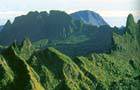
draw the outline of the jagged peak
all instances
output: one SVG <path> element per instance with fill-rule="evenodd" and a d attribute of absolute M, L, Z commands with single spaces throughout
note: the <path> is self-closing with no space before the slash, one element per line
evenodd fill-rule
<path fill-rule="evenodd" d="M 127 18 L 126 27 L 126 31 L 130 34 L 134 33 L 135 29 L 134 31 L 135 27 L 135 23 L 134 18 L 132 14 L 129 14 Z"/>
<path fill-rule="evenodd" d="M 20 50 L 20 55 L 23 59 L 24 57 L 24 60 L 28 60 L 33 53 L 34 51 L 34 49 L 32 45 L 30 40 L 28 40 L 30 39 L 26 37 L 26 39 L 25 37 L 21 45 Z"/>
<path fill-rule="evenodd" d="M 16 40 L 14 40 L 14 41 L 8 48 L 8 49 L 12 49 L 12 50 L 16 49 L 20 50 L 18 49 L 23 48 L 25 49 L 25 47 L 31 47 L 32 45 L 29 39 L 27 38 L 25 38 L 20 46 Z"/>
<path fill-rule="evenodd" d="M 127 27 L 130 25 L 135 24 L 134 18 L 132 14 L 129 14 L 127 18 L 126 28 Z"/>
<path fill-rule="evenodd" d="M 44 16 L 48 16 L 48 15 L 47 11 L 40 11 L 42 12 L 35 11 L 32 11 L 28 12 L 29 13 L 25 16 L 41 16 L 39 15 Z"/>
<path fill-rule="evenodd" d="M 30 42 L 29 38 L 25 37 L 22 43 L 22 47 L 23 46 L 27 45 L 28 47 L 31 46 L 32 46 L 31 41 Z"/>
<path fill-rule="evenodd" d="M 40 13 L 37 11 L 31 11 L 26 15 L 35 15 Z"/>
<path fill-rule="evenodd" d="M 57 13 L 61 13 L 68 14 L 64 11 L 56 10 L 50 10 L 49 12 L 50 14 Z"/>
<path fill-rule="evenodd" d="M 93 11 L 89 10 L 80 10 L 82 11 L 73 12 L 76 13 L 80 13 L 78 12 L 82 13 L 86 12 L 89 13 L 93 13 L 99 15 L 99 14 Z M 73 14 L 73 13 L 72 12 L 72 14 Z"/>
<path fill-rule="evenodd" d="M 49 13 L 49 16 L 57 16 L 57 18 L 60 18 L 65 20 L 69 19 L 70 21 L 72 18 L 72 17 L 64 11 L 55 10 L 51 10 Z"/>
<path fill-rule="evenodd" d="M 10 24 L 11 25 L 12 24 L 10 20 L 9 19 L 6 23 L 6 24 Z"/>
<path fill-rule="evenodd" d="M 8 29 L 12 24 L 10 20 L 8 20 L 4 26 L 4 29 Z"/>

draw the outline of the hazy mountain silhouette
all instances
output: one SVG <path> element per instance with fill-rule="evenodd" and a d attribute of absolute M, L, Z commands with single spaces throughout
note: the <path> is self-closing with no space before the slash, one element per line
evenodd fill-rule
<path fill-rule="evenodd" d="M 108 25 L 102 17 L 97 13 L 93 11 L 85 10 L 84 11 L 80 11 L 72 13 L 71 16 L 76 20 L 81 20 L 86 24 L 96 25 L 97 26 Z"/>

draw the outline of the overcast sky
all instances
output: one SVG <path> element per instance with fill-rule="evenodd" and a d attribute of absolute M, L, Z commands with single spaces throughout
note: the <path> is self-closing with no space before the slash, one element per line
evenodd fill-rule
<path fill-rule="evenodd" d="M 4 24 L 9 18 L 11 21 L 13 20 L 15 16 L 19 16 L 20 15 L 25 14 L 30 11 L 36 11 L 34 10 L 41 11 L 58 10 L 62 10 L 68 12 L 66 13 L 70 13 L 81 10 L 91 10 L 96 12 L 100 14 L 110 25 L 115 26 L 113 25 L 118 26 L 125 25 L 127 15 L 130 13 L 131 13 L 135 16 L 136 20 L 140 18 L 140 0 L 0 0 L 0 24 Z"/>

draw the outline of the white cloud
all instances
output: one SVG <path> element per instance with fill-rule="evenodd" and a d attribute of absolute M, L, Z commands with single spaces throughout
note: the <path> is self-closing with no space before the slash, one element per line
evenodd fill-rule
<path fill-rule="evenodd" d="M 94 2 L 98 3 L 96 2 L 105 3 L 123 3 L 126 2 L 124 3 L 128 2 L 126 3 L 134 2 L 138 2 L 140 0 L 78 0 L 76 1 L 87 2 Z"/>
<path fill-rule="evenodd" d="M 27 13 L 28 12 L 22 11 L 2 11 L 4 12 L 0 12 L 0 16 L 3 17 L 7 18 L 8 17 L 12 17 L 15 16 L 13 17 L 23 15 Z"/>
<path fill-rule="evenodd" d="M 6 11 L 2 12 L 4 11 L 0 11 L 0 25 L 4 25 L 7 21 L 8 20 L 9 20 L 13 21 L 16 16 L 18 16 L 27 14 L 27 12 L 21 11 Z"/>
<path fill-rule="evenodd" d="M 88 10 L 94 11 L 98 13 L 102 16 L 107 17 L 124 17 L 125 15 L 125 17 L 129 15 L 129 14 L 133 14 L 135 16 L 140 16 L 140 10 L 131 10 L 133 11 L 129 10 L 113 10 L 115 11 L 111 10 L 96 10 L 90 9 Z M 79 10 L 74 9 L 72 10 L 67 10 L 67 13 L 72 13 L 77 11 Z"/>
<path fill-rule="evenodd" d="M 103 16 L 110 17 L 119 17 L 128 16 L 129 13 L 130 15 L 130 13 L 134 15 L 135 16 L 140 16 L 140 10 L 130 11 L 120 11 L 122 10 L 118 11 L 106 11 L 102 10 L 104 11 L 96 11 L 99 13 Z"/>
<path fill-rule="evenodd" d="M 108 17 L 119 17 L 128 16 L 129 13 L 130 15 L 130 13 L 134 15 L 135 16 L 140 16 L 140 10 L 130 11 L 120 11 L 122 10 L 118 11 L 120 10 L 115 11 L 109 10 L 102 10 L 98 11 L 98 10 L 94 12 L 96 12 L 100 14 L 101 16 Z M 2 16 L 0 18 L 13 18 L 17 16 L 24 15 L 28 13 L 27 11 L 6 11 L 4 12 L 0 12 L 0 16 Z M 70 14 L 71 13 L 78 11 L 80 10 L 76 9 L 78 10 L 74 9 L 72 10 L 66 10 L 66 12 Z M 93 11 L 95 10 L 89 9 L 92 11 Z"/>

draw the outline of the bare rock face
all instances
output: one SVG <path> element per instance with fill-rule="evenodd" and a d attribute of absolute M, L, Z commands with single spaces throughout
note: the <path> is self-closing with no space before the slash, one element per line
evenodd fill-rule
<path fill-rule="evenodd" d="M 76 20 L 81 20 L 82 21 L 86 24 L 94 25 L 97 26 L 108 25 L 105 21 L 105 20 L 97 13 L 93 11 L 85 10 L 83 11 L 79 11 L 71 14 L 72 17 Z"/>

